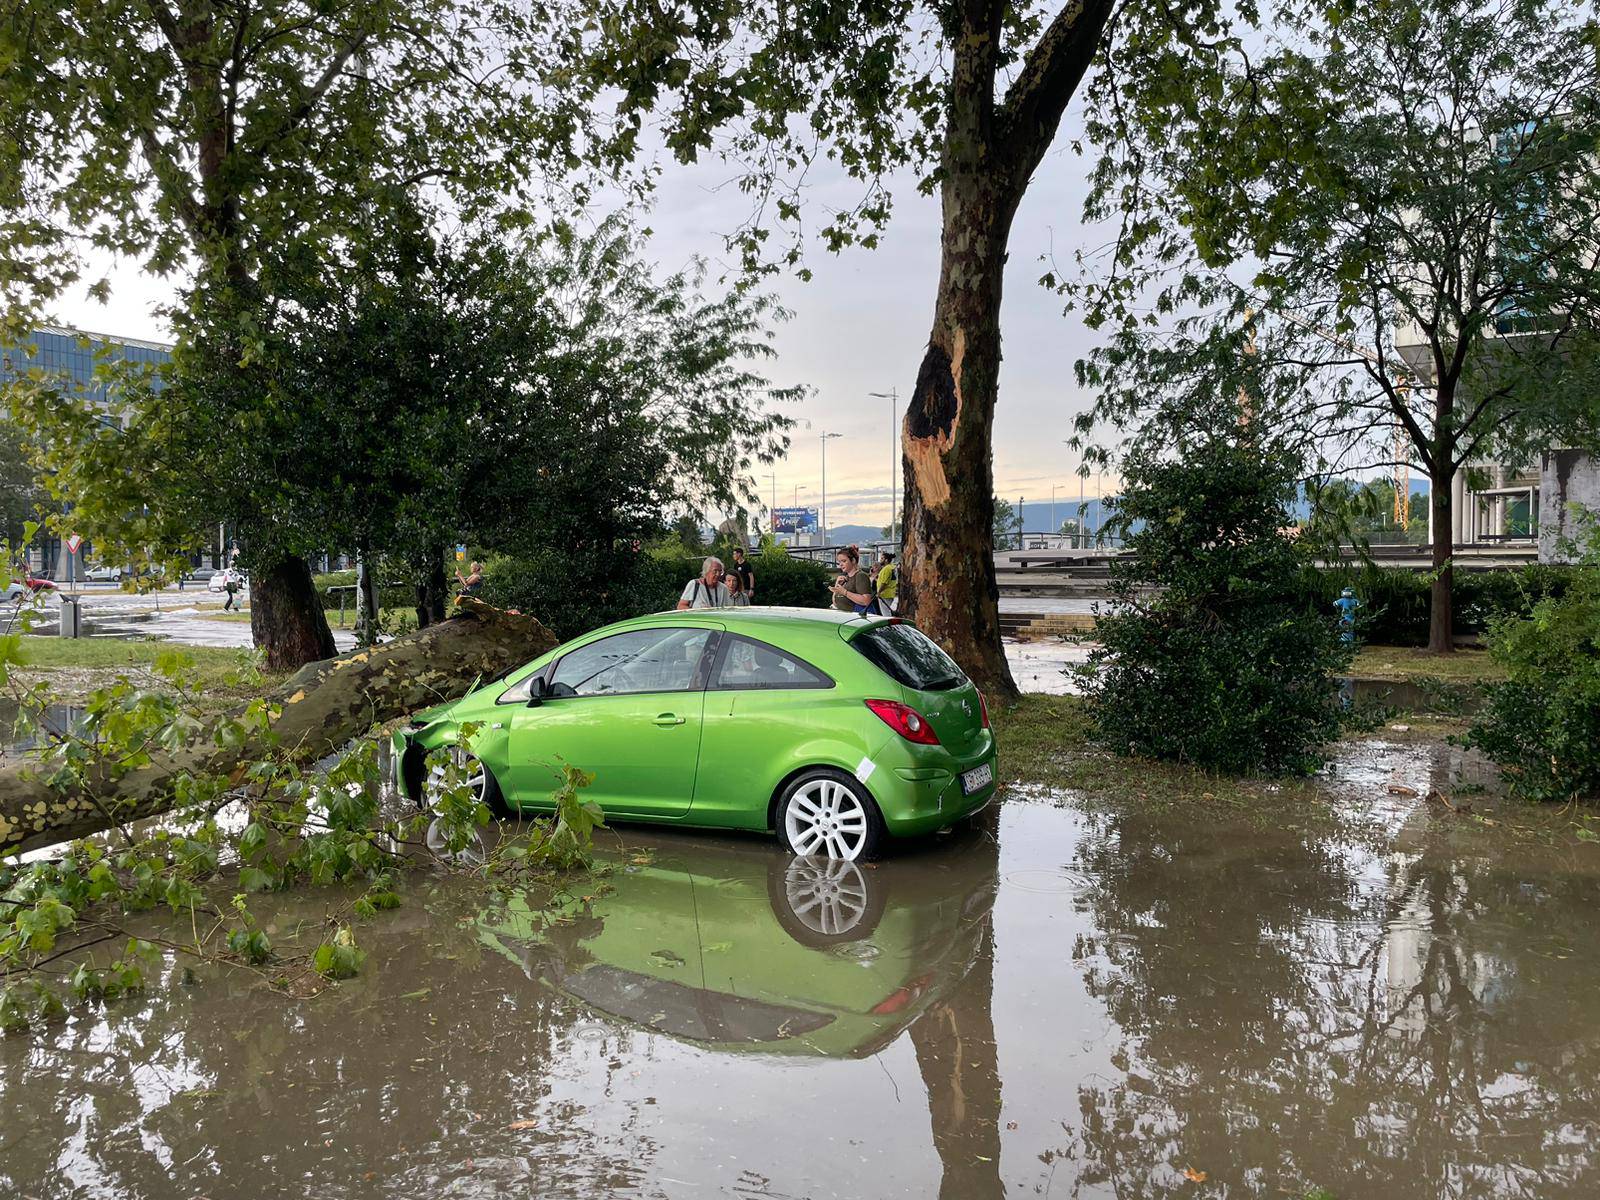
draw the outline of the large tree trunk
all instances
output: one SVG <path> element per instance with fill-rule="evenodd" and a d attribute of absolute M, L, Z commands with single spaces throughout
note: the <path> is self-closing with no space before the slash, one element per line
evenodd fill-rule
<path fill-rule="evenodd" d="M 951 197 L 952 185 L 947 182 L 944 262 L 933 330 L 903 427 L 904 545 L 900 578 L 902 611 L 947 651 L 986 694 L 1006 701 L 1019 694 L 1004 656 L 998 617 L 998 592 L 994 562 L 992 433 L 1000 357 L 999 313 L 1005 237 L 1010 217 L 978 196 Z"/>
<path fill-rule="evenodd" d="M 952 72 L 950 110 L 943 154 L 941 268 L 932 331 L 903 424 L 904 534 L 899 596 L 902 612 L 945 649 L 985 693 L 1002 701 L 1018 696 L 1001 644 L 994 562 L 992 432 L 1001 353 L 999 321 L 1006 242 L 1021 189 L 1013 173 L 1020 164 L 1002 162 L 996 139 L 993 85 L 1000 24 L 1000 5 L 965 11 L 963 38 L 973 49 L 957 54 Z"/>
<path fill-rule="evenodd" d="M 1447 457 L 1446 466 L 1436 466 L 1430 473 L 1430 505 L 1433 534 L 1431 549 L 1432 581 L 1430 602 L 1429 651 L 1436 653 L 1450 653 L 1454 650 L 1453 627 L 1453 569 L 1451 565 L 1453 554 L 1453 473 Z"/>
<path fill-rule="evenodd" d="M 999 0 L 961 0 L 946 15 L 952 62 L 941 169 L 942 225 L 940 278 L 932 331 L 904 422 L 905 522 L 900 591 L 902 610 L 946 649 L 987 694 L 1006 701 L 1018 696 L 1001 644 L 993 553 L 992 431 L 1000 360 L 999 317 L 1007 243 L 1014 213 L 1038 164 L 1054 138 L 1062 113 L 1091 62 L 1113 8 L 1112 0 L 1084 0 L 1061 7 L 1034 44 L 997 107 L 995 93 L 1006 5 Z"/>
<path fill-rule="evenodd" d="M 231 773 L 238 779 L 250 763 L 273 753 L 306 763 L 335 751 L 377 724 L 461 695 L 478 678 L 491 676 L 536 657 L 556 644 L 555 636 L 535 618 L 502 612 L 474 600 L 463 601 L 464 615 L 378 646 L 307 666 L 265 699 L 281 709 L 267 734 L 256 734 L 241 747 L 221 748 L 205 729 L 182 751 L 157 754 L 152 764 L 114 780 L 110 771 L 91 772 L 91 783 L 81 791 L 56 791 L 23 764 L 0 770 L 0 854 L 56 843 L 107 829 L 113 824 L 155 815 L 172 808 L 178 784 L 186 776 Z"/>
<path fill-rule="evenodd" d="M 265 652 L 267 669 L 276 671 L 293 670 L 310 663 L 332 658 L 336 651 L 332 632 L 315 588 L 309 565 L 303 558 L 291 557 L 280 561 L 267 569 L 253 571 L 251 582 L 251 627 L 255 646 Z"/>

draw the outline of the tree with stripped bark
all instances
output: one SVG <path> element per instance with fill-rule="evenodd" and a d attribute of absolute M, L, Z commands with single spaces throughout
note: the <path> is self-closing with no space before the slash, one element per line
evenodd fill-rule
<path fill-rule="evenodd" d="M 596 121 L 605 118 L 605 136 L 592 142 L 601 161 L 628 162 L 655 137 L 681 162 L 716 155 L 738 170 L 738 186 L 754 199 L 750 220 L 729 236 L 747 271 L 792 267 L 806 276 L 802 251 L 805 183 L 831 166 L 863 185 L 858 204 L 829 212 L 819 234 L 827 249 L 875 245 L 892 209 L 888 181 L 896 171 L 915 172 L 923 194 L 938 194 L 942 204 L 941 267 L 928 343 L 902 424 L 905 528 L 900 604 L 993 697 L 1016 695 L 1000 642 L 993 548 L 992 434 L 1001 356 L 999 309 L 1012 220 L 1074 94 L 1104 47 L 1116 42 L 1150 71 L 1173 70 L 1231 36 L 1230 20 L 1254 20 L 1254 6 L 1191 0 L 1154 4 L 1108 0 L 824 0 L 799 7 L 777 0 L 701 0 L 663 5 L 651 0 L 571 0 L 575 37 L 560 50 L 567 88 L 586 80 Z M 793 236 L 772 240 L 775 226 Z"/>

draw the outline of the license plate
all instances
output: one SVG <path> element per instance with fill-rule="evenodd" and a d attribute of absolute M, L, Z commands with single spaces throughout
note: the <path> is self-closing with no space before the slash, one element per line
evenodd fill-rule
<path fill-rule="evenodd" d="M 986 763 L 962 774 L 961 779 L 963 794 L 970 795 L 993 782 L 994 777 L 992 764 Z"/>

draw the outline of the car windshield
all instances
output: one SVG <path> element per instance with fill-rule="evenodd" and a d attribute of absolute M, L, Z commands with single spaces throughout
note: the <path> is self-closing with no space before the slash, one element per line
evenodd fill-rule
<path fill-rule="evenodd" d="M 875 627 L 856 636 L 850 644 L 876 666 L 904 686 L 923 691 L 945 691 L 960 687 L 967 679 L 954 661 L 935 643 L 912 625 L 898 622 Z"/>

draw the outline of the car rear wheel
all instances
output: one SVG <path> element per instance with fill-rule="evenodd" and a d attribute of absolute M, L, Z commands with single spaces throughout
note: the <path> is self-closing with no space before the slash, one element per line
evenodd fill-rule
<path fill-rule="evenodd" d="M 780 925 L 795 941 L 812 948 L 826 948 L 863 940 L 874 932 L 886 908 L 886 886 L 881 872 L 864 871 L 854 862 L 815 857 L 775 858 L 768 872 L 769 899 Z"/>
<path fill-rule="evenodd" d="M 838 770 L 819 768 L 802 774 L 787 786 L 778 806 L 778 832 L 785 845 L 795 854 L 852 861 L 872 859 L 878 852 L 884 836 L 883 822 L 874 801 L 853 778 Z"/>

